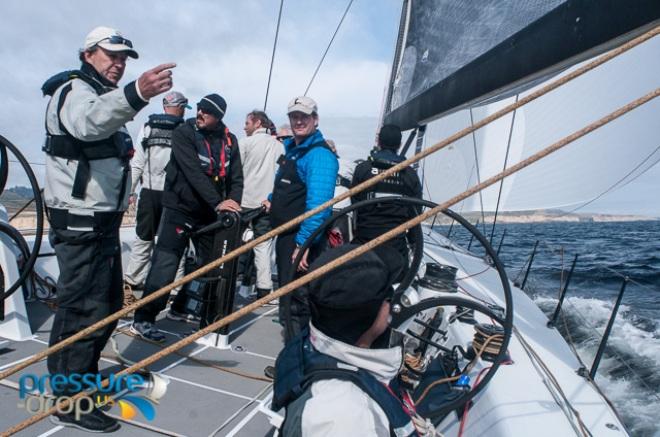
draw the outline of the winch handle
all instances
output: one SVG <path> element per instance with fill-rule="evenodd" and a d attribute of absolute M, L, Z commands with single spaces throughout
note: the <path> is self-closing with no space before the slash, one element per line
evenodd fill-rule
<path fill-rule="evenodd" d="M 221 228 L 228 228 L 234 225 L 239 219 L 238 213 L 231 211 L 224 211 L 218 214 L 218 219 L 214 222 L 195 231 L 193 235 L 197 236 L 208 233 L 213 232 Z"/>

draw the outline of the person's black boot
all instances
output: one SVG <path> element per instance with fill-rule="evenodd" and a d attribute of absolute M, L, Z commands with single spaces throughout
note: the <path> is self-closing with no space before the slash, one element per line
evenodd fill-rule
<path fill-rule="evenodd" d="M 264 368 L 264 374 L 265 376 L 274 380 L 275 378 L 275 367 L 269 365 Z"/>
<path fill-rule="evenodd" d="M 81 414 L 79 419 L 76 419 L 75 413 L 61 414 L 53 414 L 50 421 L 57 425 L 76 428 L 89 432 L 102 433 L 106 433 L 113 432 L 119 429 L 120 425 L 116 419 L 108 416 L 95 407 L 90 413 Z"/>

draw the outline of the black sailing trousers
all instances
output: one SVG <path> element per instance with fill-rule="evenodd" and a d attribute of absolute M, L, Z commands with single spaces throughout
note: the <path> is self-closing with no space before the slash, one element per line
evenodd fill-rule
<path fill-rule="evenodd" d="M 78 231 L 51 228 L 49 238 L 56 255 L 60 271 L 57 283 L 57 308 L 48 345 L 51 346 L 75 334 L 85 328 L 121 309 L 123 301 L 121 251 L 118 224 L 105 232 L 95 231 Z M 100 329 L 60 351 L 48 356 L 47 364 L 49 374 L 98 373 L 98 363 L 101 352 L 116 326 L 115 322 Z M 75 394 L 71 389 L 65 388 L 53 394 L 61 396 Z"/>
<path fill-rule="evenodd" d="M 280 323 L 284 326 L 285 340 L 286 344 L 305 328 L 309 322 L 310 312 L 308 301 L 308 290 L 306 285 L 305 285 L 284 296 L 280 300 L 279 313 Z M 300 275 L 294 271 L 294 267 L 292 261 L 292 256 L 296 246 L 295 239 L 298 229 L 294 231 L 278 235 L 275 246 L 279 287 L 283 286 L 295 279 Z M 310 263 L 319 255 L 322 250 L 322 244 L 316 243 L 310 247 L 310 251 L 308 257 L 308 263 Z"/>
<path fill-rule="evenodd" d="M 173 282 L 176 276 L 180 261 L 191 240 L 191 233 L 204 225 L 197 222 L 192 218 L 181 212 L 164 206 L 150 270 L 145 281 L 144 297 Z M 135 322 L 146 322 L 155 323 L 156 317 L 166 306 L 169 297 L 169 293 L 137 309 L 134 318 Z M 201 265 L 209 263 L 213 245 L 213 233 L 193 237 L 192 241 L 195 248 L 197 258 L 201 260 Z M 171 308 L 178 312 L 185 313 L 185 292 L 182 288 L 175 298 Z"/>

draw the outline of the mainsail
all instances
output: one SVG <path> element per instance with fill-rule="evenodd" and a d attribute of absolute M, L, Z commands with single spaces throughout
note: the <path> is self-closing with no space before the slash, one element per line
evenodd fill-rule
<path fill-rule="evenodd" d="M 533 91 L 547 79 L 578 67 L 580 62 L 617 45 L 660 22 L 660 1 L 629 2 L 610 0 L 600 2 L 551 0 L 458 2 L 439 0 L 431 3 L 411 0 L 404 4 L 401 32 L 390 89 L 385 104 L 384 122 L 398 124 L 408 129 L 426 124 L 424 144 L 433 144 L 474 123 Z M 574 81 L 496 121 L 426 159 L 422 166 L 426 198 L 440 203 L 514 164 L 657 86 L 660 75 L 660 40 L 655 38 Z M 458 207 L 462 210 L 519 210 L 579 206 L 610 190 L 626 184 L 660 160 L 660 125 L 652 118 L 660 109 L 660 103 L 653 101 L 606 127 L 583 138 L 567 149 L 517 174 L 471 198 Z"/>
<path fill-rule="evenodd" d="M 403 7 L 399 43 L 395 54 L 392 85 L 386 98 L 385 121 L 409 129 L 453 110 L 483 102 L 486 98 L 501 95 L 522 89 L 569 66 L 612 48 L 636 36 L 655 25 L 660 17 L 660 2 L 653 0 L 479 0 L 434 0 L 430 1 L 406 0 Z"/>

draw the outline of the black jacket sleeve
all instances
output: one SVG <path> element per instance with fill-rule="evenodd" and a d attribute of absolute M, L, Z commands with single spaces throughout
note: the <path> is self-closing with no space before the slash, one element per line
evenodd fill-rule
<path fill-rule="evenodd" d="M 244 184 L 244 178 L 239 148 L 238 141 L 234 135 L 230 133 L 232 142 L 230 162 L 230 170 L 229 177 L 227 181 L 227 198 L 234 200 L 240 205 L 241 204 Z"/>
<path fill-rule="evenodd" d="M 209 179 L 203 171 L 196 150 L 194 140 L 194 132 L 186 125 L 182 125 L 173 132 L 172 139 L 172 148 L 171 157 L 176 163 L 191 188 L 213 209 L 223 200 Z"/>

